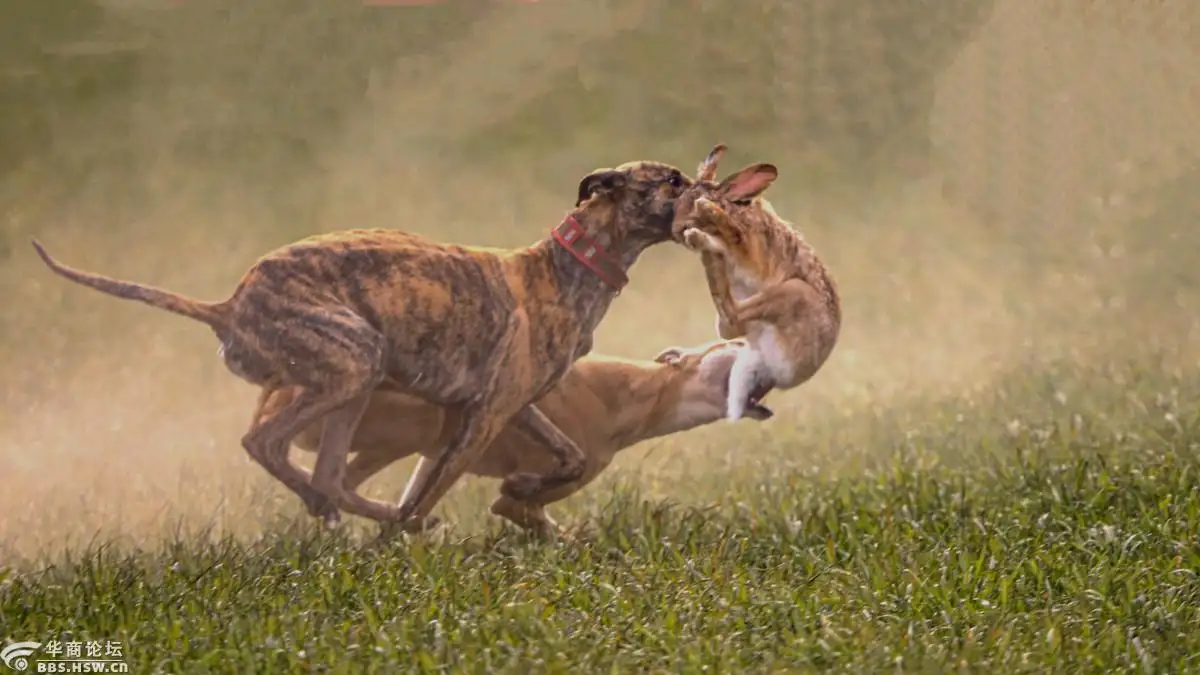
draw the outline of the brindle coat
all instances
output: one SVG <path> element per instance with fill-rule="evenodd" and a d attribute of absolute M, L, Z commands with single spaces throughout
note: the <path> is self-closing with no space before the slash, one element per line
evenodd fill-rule
<path fill-rule="evenodd" d="M 553 449 L 560 466 L 542 476 L 516 472 L 505 479 L 501 492 L 517 500 L 540 503 L 550 491 L 581 477 L 583 452 L 532 404 L 557 383 L 576 359 L 590 351 L 594 332 L 618 292 L 549 237 L 526 249 L 496 250 L 439 243 L 396 230 L 345 230 L 308 238 L 266 254 L 250 268 L 228 300 L 206 303 L 160 289 L 73 269 L 54 260 L 37 241 L 32 242 L 44 262 L 59 275 L 112 296 L 134 300 L 207 323 L 216 334 L 228 370 L 267 392 L 294 387 L 296 396 L 272 415 L 256 418 L 241 441 L 248 454 L 304 500 L 309 512 L 335 522 L 338 510 L 419 530 L 432 508 L 511 420 Z M 385 379 L 395 388 L 461 411 L 461 422 L 440 457 L 398 507 L 360 497 L 342 489 L 349 444 L 372 393 Z M 628 270 L 647 247 L 670 240 L 674 201 L 692 182 L 675 167 L 655 162 L 634 162 L 589 174 L 580 183 L 573 218 L 590 238 L 607 249 L 621 270 Z M 288 461 L 288 447 L 297 433 L 324 418 L 324 430 L 312 476 Z"/>
<path fill-rule="evenodd" d="M 777 169 L 771 164 L 752 164 L 719 182 L 714 182 L 717 166 L 726 146 L 716 145 L 699 167 L 697 181 L 677 202 L 673 234 L 689 248 L 700 252 L 713 302 L 718 314 L 717 331 L 722 338 L 747 337 L 759 361 L 748 358 L 737 365 L 731 383 L 731 418 L 736 419 L 747 405 L 752 406 L 771 388 L 790 389 L 810 379 L 827 360 L 839 336 L 842 314 L 838 285 L 812 246 L 760 196 L 777 177 Z"/>

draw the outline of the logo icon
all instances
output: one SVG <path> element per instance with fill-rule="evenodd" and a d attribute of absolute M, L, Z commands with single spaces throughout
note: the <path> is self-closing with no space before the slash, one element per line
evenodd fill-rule
<path fill-rule="evenodd" d="M 25 671 L 29 666 L 28 656 L 34 653 L 41 646 L 41 642 L 31 641 L 8 644 L 3 650 L 0 650 L 0 661 L 10 668 L 16 671 Z"/>

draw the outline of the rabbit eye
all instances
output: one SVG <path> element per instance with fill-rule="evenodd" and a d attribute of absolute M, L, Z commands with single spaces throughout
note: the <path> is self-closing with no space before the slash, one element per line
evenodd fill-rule
<path fill-rule="evenodd" d="M 671 187 L 676 188 L 682 187 L 683 182 L 681 174 L 672 174 L 668 177 L 667 182 Z"/>

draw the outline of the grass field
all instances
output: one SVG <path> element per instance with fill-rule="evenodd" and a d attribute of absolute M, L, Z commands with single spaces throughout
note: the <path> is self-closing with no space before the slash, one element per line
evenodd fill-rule
<path fill-rule="evenodd" d="M 385 14 L 341 4 L 197 2 L 162 11 L 155 2 L 79 0 L 76 12 L 26 4 L 0 34 L 0 230 L 0 647 L 17 641 L 120 642 L 129 673 L 374 672 L 840 672 L 1200 673 L 1200 187 L 1189 5 L 1142 2 L 1113 13 L 1096 4 L 977 0 L 938 9 L 902 3 L 776 3 L 760 14 L 722 3 L 467 3 Z M 585 172 L 642 157 L 672 162 L 689 171 L 715 141 L 731 144 L 725 170 L 756 160 L 778 163 L 781 177 L 768 196 L 819 250 L 840 283 L 846 319 L 831 361 L 803 388 L 770 396 L 774 420 L 713 425 L 629 448 L 594 485 L 549 510 L 579 535 L 573 543 L 532 542 L 485 513 L 496 483 L 466 478 L 436 508 L 449 525 L 426 538 L 376 542 L 374 528 L 350 517 L 336 534 L 320 531 L 238 445 L 257 392 L 224 371 L 208 329 L 144 307 L 102 298 L 50 276 L 25 244 L 34 235 L 64 262 L 206 298 L 222 298 L 257 255 L 308 233 L 346 227 L 397 227 L 445 240 L 512 247 L 527 245 L 560 220 Z M 712 307 L 695 256 L 667 244 L 647 252 L 596 334 L 596 352 L 636 358 L 713 339 Z M 365 486 L 372 497 L 395 499 L 413 465 L 407 460 Z"/>
<path fill-rule="evenodd" d="M 0 593 L 4 634 L 15 637 L 61 635 L 122 641 L 131 672 L 444 672 L 801 672 L 820 669 L 850 672 L 1186 672 L 1200 667 L 1200 399 L 1196 381 L 1172 381 L 1142 364 L 1110 368 L 1103 380 L 1129 383 L 1124 389 L 1079 380 L 1072 391 L 1045 392 L 1027 375 L 1008 381 L 982 406 L 952 400 L 866 419 L 855 429 L 818 429 L 739 449 L 728 478 L 707 473 L 684 503 L 639 497 L 636 487 L 593 488 L 570 516 L 581 529 L 577 543 L 542 544 L 493 526 L 463 537 L 448 532 L 429 540 L 376 542 L 368 531 L 325 534 L 306 523 L 283 519 L 256 537 L 166 537 L 138 547 L 83 546 L 29 570 L 8 572 Z M 1021 418 L 1024 406 L 1055 413 Z M 805 459 L 818 434 L 825 447 Z M 905 430 L 913 418 L 931 422 Z"/>

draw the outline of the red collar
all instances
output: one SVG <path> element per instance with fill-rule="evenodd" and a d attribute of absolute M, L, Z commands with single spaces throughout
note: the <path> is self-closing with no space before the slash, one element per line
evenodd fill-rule
<path fill-rule="evenodd" d="M 573 215 L 568 215 L 551 233 L 553 239 L 581 263 L 619 294 L 622 289 L 628 282 L 628 277 L 617 260 L 598 243 L 590 237 Z"/>

